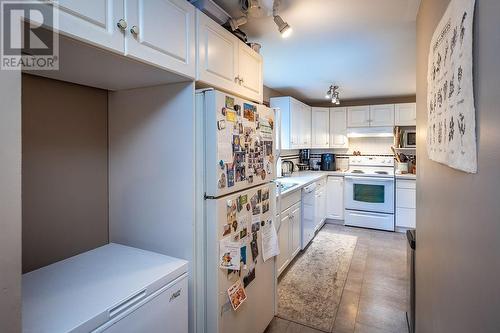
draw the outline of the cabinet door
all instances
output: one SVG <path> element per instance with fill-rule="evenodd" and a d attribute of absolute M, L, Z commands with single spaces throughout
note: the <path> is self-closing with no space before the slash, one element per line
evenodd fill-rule
<path fill-rule="evenodd" d="M 125 42 L 125 51 L 126 55 L 189 77 L 194 79 L 195 73 L 195 8 L 189 2 L 182 0 L 125 0 L 128 26 Z"/>
<path fill-rule="evenodd" d="M 394 104 L 387 104 L 383 105 L 374 105 L 370 106 L 370 126 L 394 126 Z"/>
<path fill-rule="evenodd" d="M 117 24 L 120 19 L 125 19 L 124 12 L 123 0 L 58 0 L 57 5 L 56 14 L 59 18 L 59 30 L 62 34 L 70 36 L 78 40 L 95 45 L 99 47 L 118 52 L 123 54 L 124 50 L 124 32 L 118 28 Z M 36 17 L 31 18 L 37 22 Z"/>
<path fill-rule="evenodd" d="M 298 204 L 292 208 L 291 215 L 291 228 L 290 232 L 291 236 L 291 251 L 290 262 L 298 254 L 301 248 L 301 211 L 300 204 Z"/>
<path fill-rule="evenodd" d="M 276 265 L 278 272 L 278 276 L 285 269 L 289 262 L 290 252 L 290 218 L 291 220 L 290 214 L 284 212 L 281 217 L 280 225 L 278 231 L 278 238 L 280 253 L 276 258 Z"/>
<path fill-rule="evenodd" d="M 262 65 L 263 61 L 262 56 L 243 43 L 239 42 L 238 70 L 240 82 L 240 92 L 243 96 L 261 103 L 263 98 L 263 88 Z"/>
<path fill-rule="evenodd" d="M 329 219 L 342 220 L 344 219 L 344 181 L 343 177 L 339 177 L 329 176 L 327 183 L 327 205 L 326 203 L 327 216 Z"/>
<path fill-rule="evenodd" d="M 347 127 L 369 127 L 370 125 L 370 107 L 368 106 L 357 106 L 353 107 L 348 107 L 347 110 Z"/>
<path fill-rule="evenodd" d="M 311 132 L 312 138 L 311 148 L 329 148 L 329 108 L 322 108 L 312 107 L 312 128 Z"/>
<path fill-rule="evenodd" d="M 396 226 L 406 228 L 416 228 L 416 209 L 406 208 L 396 208 Z"/>
<path fill-rule="evenodd" d="M 311 148 L 311 122 L 312 118 L 311 113 L 311 107 L 301 103 L 302 113 L 301 134 L 302 141 L 301 148 Z"/>
<path fill-rule="evenodd" d="M 398 126 L 416 126 L 416 104 L 414 103 L 404 103 L 400 104 L 396 104 L 395 107 L 395 125 Z"/>
<path fill-rule="evenodd" d="M 290 99 L 290 142 L 290 148 L 295 149 L 303 147 L 303 123 L 304 119 L 303 114 L 301 103 L 291 98 Z"/>
<path fill-rule="evenodd" d="M 347 127 L 347 108 L 343 107 L 339 107 L 337 108 L 331 108 L 330 111 L 330 141 L 329 139 L 330 148 L 348 148 Z"/>
<path fill-rule="evenodd" d="M 238 39 L 206 15 L 199 11 L 196 12 L 197 21 L 197 73 L 196 80 L 209 84 L 211 86 L 235 92 L 238 88 L 237 80 L 238 72 Z"/>

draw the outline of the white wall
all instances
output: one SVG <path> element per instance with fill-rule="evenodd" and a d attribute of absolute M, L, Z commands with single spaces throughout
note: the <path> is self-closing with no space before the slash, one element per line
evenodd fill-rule
<path fill-rule="evenodd" d="M 189 285 L 190 299 L 190 331 L 193 332 L 194 314 L 194 286 L 193 276 L 197 273 L 194 269 L 195 237 L 195 126 L 194 83 L 180 83 L 176 84 L 113 92 L 109 93 L 109 211 L 110 241 L 132 246 L 184 259 L 189 261 L 190 277 Z"/>
<path fill-rule="evenodd" d="M 17 71 L 6 71 L 0 70 L 0 77 L 0 193 L 0 332 L 19 332 L 21 328 L 21 244 L 21 226 L 22 222 L 21 211 L 21 73 Z"/>

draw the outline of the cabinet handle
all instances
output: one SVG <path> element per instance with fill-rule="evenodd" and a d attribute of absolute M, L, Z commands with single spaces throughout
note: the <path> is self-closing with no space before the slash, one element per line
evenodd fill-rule
<path fill-rule="evenodd" d="M 238 81 L 240 81 L 240 86 L 244 81 L 244 79 L 242 78 Z"/>
<path fill-rule="evenodd" d="M 139 29 L 135 24 L 130 30 L 131 33 L 136 36 L 139 34 Z"/>
<path fill-rule="evenodd" d="M 240 79 L 239 80 L 239 76 L 237 76 L 237 78 L 236 76 L 234 80 L 236 84 L 237 83 L 238 83 Z"/>
<path fill-rule="evenodd" d="M 123 31 L 127 28 L 127 23 L 124 19 L 120 19 L 117 23 L 117 27 Z"/>

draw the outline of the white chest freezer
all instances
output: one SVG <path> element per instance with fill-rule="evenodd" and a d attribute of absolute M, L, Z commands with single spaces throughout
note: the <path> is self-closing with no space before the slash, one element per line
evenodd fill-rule
<path fill-rule="evenodd" d="M 188 333 L 188 308 L 187 265 L 186 261 L 139 249 L 112 243 L 22 275 L 23 294 L 22 298 L 23 332 L 28 333 L 102 332 L 111 333 L 137 333 L 141 332 L 156 333 L 162 332 L 177 333 Z"/>

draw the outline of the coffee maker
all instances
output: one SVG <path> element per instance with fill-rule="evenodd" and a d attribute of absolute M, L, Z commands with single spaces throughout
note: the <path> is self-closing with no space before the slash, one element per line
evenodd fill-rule
<path fill-rule="evenodd" d="M 310 149 L 301 149 L 299 152 L 299 164 L 297 165 L 299 168 L 299 170 L 308 170 L 310 165 Z"/>

